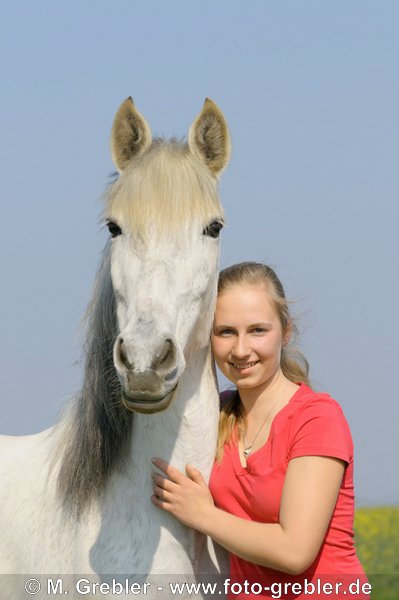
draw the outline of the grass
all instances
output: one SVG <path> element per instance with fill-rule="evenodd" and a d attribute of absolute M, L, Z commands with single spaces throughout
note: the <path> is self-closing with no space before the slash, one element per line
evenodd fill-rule
<path fill-rule="evenodd" d="M 356 547 L 359 558 L 368 576 L 373 589 L 372 600 L 399 600 L 399 506 L 392 507 L 361 508 L 356 511 L 355 520 L 355 535 Z"/>

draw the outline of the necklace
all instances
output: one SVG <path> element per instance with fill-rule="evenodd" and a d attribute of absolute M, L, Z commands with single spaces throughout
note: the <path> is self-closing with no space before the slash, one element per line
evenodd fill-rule
<path fill-rule="evenodd" d="M 242 438 L 244 447 L 242 452 L 246 460 L 251 453 L 252 453 L 252 449 L 257 438 L 267 421 L 273 409 L 281 399 L 283 395 L 285 388 L 285 384 L 282 390 L 275 401 L 272 405 L 260 427 L 254 437 L 251 443 L 249 445 L 246 439 L 243 426 L 241 428 Z"/>

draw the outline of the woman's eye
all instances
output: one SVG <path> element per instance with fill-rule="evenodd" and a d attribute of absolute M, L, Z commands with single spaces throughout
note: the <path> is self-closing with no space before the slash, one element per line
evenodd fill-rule
<path fill-rule="evenodd" d="M 267 331 L 263 328 L 255 328 L 251 331 L 256 335 L 261 335 L 265 333 Z"/>
<path fill-rule="evenodd" d="M 208 225 L 208 226 L 204 228 L 203 233 L 203 234 L 212 238 L 216 238 L 219 237 L 220 232 L 223 227 L 223 222 L 219 221 L 213 221 L 213 222 Z"/>
<path fill-rule="evenodd" d="M 120 227 L 115 223 L 111 221 L 107 221 L 107 226 L 111 235 L 113 238 L 118 236 L 122 234 L 122 231 Z"/>
<path fill-rule="evenodd" d="M 219 335 L 224 336 L 228 336 L 233 334 L 234 333 L 232 329 L 223 329 L 218 332 Z"/>

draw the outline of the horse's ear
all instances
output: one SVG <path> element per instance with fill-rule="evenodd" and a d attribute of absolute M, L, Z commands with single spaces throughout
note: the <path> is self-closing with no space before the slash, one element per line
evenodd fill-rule
<path fill-rule="evenodd" d="M 214 175 L 219 175 L 227 164 L 229 160 L 231 152 L 231 145 L 228 127 L 222 112 L 213 101 L 207 98 L 204 103 L 202 110 L 191 126 L 189 131 L 188 142 L 191 152 L 205 164 Z"/>
<path fill-rule="evenodd" d="M 115 116 L 112 128 L 111 139 L 111 153 L 113 161 L 119 172 L 123 171 L 127 164 L 132 158 L 141 154 L 150 146 L 152 139 L 151 131 L 147 122 L 136 108 L 131 97 L 128 97 L 120 106 Z"/>

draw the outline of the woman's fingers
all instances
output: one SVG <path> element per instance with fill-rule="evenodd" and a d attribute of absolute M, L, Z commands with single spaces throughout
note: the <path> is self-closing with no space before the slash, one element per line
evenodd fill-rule
<path fill-rule="evenodd" d="M 183 482 L 186 476 L 177 469 L 166 462 L 159 458 L 153 458 L 152 461 L 155 466 L 161 471 L 166 474 L 169 480 L 178 484 Z"/>
<path fill-rule="evenodd" d="M 202 474 L 197 468 L 192 465 L 188 464 L 187 466 L 186 464 L 186 472 L 190 479 L 195 482 L 206 486 L 206 483 Z"/>
<path fill-rule="evenodd" d="M 156 487 L 157 488 L 162 490 L 171 492 L 176 485 L 171 481 L 168 479 L 157 473 L 153 472 L 152 476 L 154 484 L 154 491 Z"/>
<path fill-rule="evenodd" d="M 154 494 L 158 499 L 167 502 L 169 498 L 170 500 L 170 493 L 165 490 L 165 488 L 159 486 L 155 484 L 153 488 Z"/>
<path fill-rule="evenodd" d="M 213 500 L 207 485 L 200 471 L 192 465 L 186 465 L 186 474 L 184 474 L 161 459 L 157 458 L 152 461 L 158 470 L 152 473 L 153 483 L 153 494 L 151 498 L 152 503 L 158 508 L 166 511 L 174 516 L 183 523 L 195 529 L 200 529 L 205 518 L 214 507 Z"/>
<path fill-rule="evenodd" d="M 154 495 L 151 496 L 151 500 L 153 504 L 157 507 L 167 511 L 170 512 L 169 507 L 169 505 L 164 501 L 154 494 Z"/>

